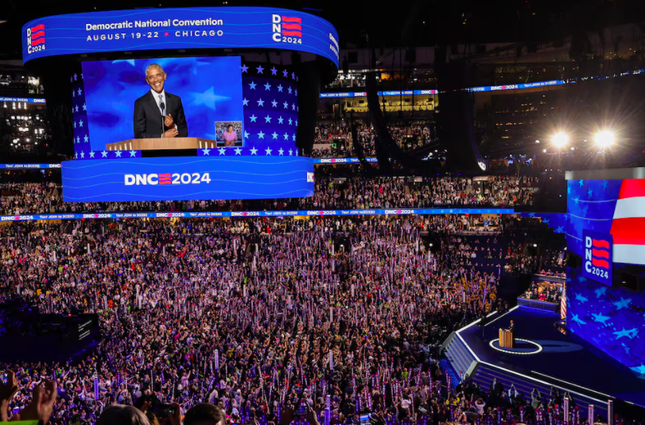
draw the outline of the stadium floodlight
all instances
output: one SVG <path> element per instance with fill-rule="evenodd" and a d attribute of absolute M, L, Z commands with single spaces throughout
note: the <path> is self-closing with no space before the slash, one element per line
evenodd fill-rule
<path fill-rule="evenodd" d="M 565 147 L 568 143 L 569 141 L 569 137 L 566 133 L 562 132 L 557 132 L 559 133 L 554 134 L 552 138 L 552 142 L 556 147 L 561 148 Z"/>
<path fill-rule="evenodd" d="M 614 132 L 607 130 L 603 130 L 594 134 L 594 141 L 597 147 L 602 149 L 606 149 L 614 145 L 616 137 Z"/>

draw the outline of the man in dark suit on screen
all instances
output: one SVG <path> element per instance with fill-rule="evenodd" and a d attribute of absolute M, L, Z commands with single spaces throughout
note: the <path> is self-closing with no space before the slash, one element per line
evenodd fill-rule
<path fill-rule="evenodd" d="M 152 63 L 146 67 L 146 82 L 150 85 L 151 90 L 135 101 L 134 114 L 134 135 L 136 139 L 151 138 L 157 138 L 188 137 L 187 124 L 182 103 L 180 97 L 164 91 L 166 75 L 160 65 Z"/>

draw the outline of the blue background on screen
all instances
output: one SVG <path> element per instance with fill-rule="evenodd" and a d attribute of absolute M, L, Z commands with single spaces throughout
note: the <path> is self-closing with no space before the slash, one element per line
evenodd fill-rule
<path fill-rule="evenodd" d="M 241 57 L 209 57 L 207 58 L 176 58 L 142 59 L 88 62 L 83 63 L 83 76 L 89 128 L 91 135 L 90 144 L 92 150 L 104 150 L 107 144 L 127 140 L 134 138 L 133 127 L 134 101 L 151 90 L 145 79 L 145 67 L 152 63 L 161 64 L 167 76 L 164 88 L 167 92 L 181 97 L 188 126 L 189 136 L 215 140 L 215 121 L 243 121 Z"/>

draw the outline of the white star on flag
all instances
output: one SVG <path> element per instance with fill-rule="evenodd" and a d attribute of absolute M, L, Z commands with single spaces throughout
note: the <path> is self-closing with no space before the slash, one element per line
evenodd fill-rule
<path fill-rule="evenodd" d="M 285 101 L 283 104 L 284 108 L 287 109 L 289 105 L 288 106 L 288 102 Z"/>
<path fill-rule="evenodd" d="M 281 147 L 278 151 L 279 152 L 279 156 L 283 156 L 284 151 Z"/>
<path fill-rule="evenodd" d="M 245 131 L 244 132 L 244 138 L 248 138 L 249 137 L 249 133 Z"/>
<path fill-rule="evenodd" d="M 292 126 L 292 120 L 290 117 L 288 121 L 290 126 L 291 124 Z"/>
<path fill-rule="evenodd" d="M 106 158 L 108 154 L 108 152 L 106 151 L 102 151 L 101 154 L 103 158 Z"/>
<path fill-rule="evenodd" d="M 259 150 L 253 147 L 251 149 L 251 155 L 257 155 L 257 150 Z"/>
<path fill-rule="evenodd" d="M 275 132 L 273 132 L 272 135 L 272 139 L 277 139 L 278 134 Z"/>
<path fill-rule="evenodd" d="M 292 136 L 292 140 L 295 141 L 296 137 L 296 136 L 294 133 Z"/>
<path fill-rule="evenodd" d="M 203 150 L 202 148 L 203 154 L 203 155 L 208 156 L 209 156 L 210 150 L 209 148 L 204 148 Z"/>
<path fill-rule="evenodd" d="M 82 91 L 79 87 L 78 92 L 79 97 L 82 93 Z"/>
<path fill-rule="evenodd" d="M 75 97 L 75 91 L 73 90 L 72 92 L 72 96 Z"/>
<path fill-rule="evenodd" d="M 256 84 L 252 81 L 249 85 L 251 89 L 253 89 L 254 90 L 257 84 Z"/>
<path fill-rule="evenodd" d="M 78 112 L 79 110 L 79 108 L 77 104 L 75 107 L 75 112 Z"/>
<path fill-rule="evenodd" d="M 264 135 L 265 135 L 261 130 L 258 134 L 259 139 L 264 139 Z"/>
<path fill-rule="evenodd" d="M 288 87 L 288 93 L 291 94 L 292 92 L 292 88 L 290 87 Z"/>
<path fill-rule="evenodd" d="M 136 151 L 132 150 L 128 153 L 130 153 L 130 157 L 136 157 Z"/>
<path fill-rule="evenodd" d="M 295 102 L 292 106 L 292 108 L 294 111 L 296 107 Z"/>
<path fill-rule="evenodd" d="M 73 127 L 76 128 L 77 126 L 77 124 L 75 120 L 73 123 Z"/>
<path fill-rule="evenodd" d="M 82 127 L 83 127 L 83 122 L 81 119 L 79 122 L 79 126 Z"/>
<path fill-rule="evenodd" d="M 263 74 L 264 67 L 263 69 L 261 65 L 257 67 L 256 68 L 256 69 L 258 73 L 259 74 Z"/>
<path fill-rule="evenodd" d="M 80 136 L 78 136 L 77 139 L 77 143 L 80 143 Z"/>
<path fill-rule="evenodd" d="M 222 147 L 218 149 L 219 153 L 219 155 L 225 155 L 226 151 L 227 150 L 223 147 Z"/>
<path fill-rule="evenodd" d="M 283 87 L 282 85 L 278 85 L 277 88 L 279 92 L 282 92 L 283 91 Z"/>
<path fill-rule="evenodd" d="M 121 151 L 116 151 L 115 153 L 116 157 L 119 157 L 120 158 L 122 153 Z"/>
<path fill-rule="evenodd" d="M 277 71 L 278 70 L 274 67 L 272 67 L 271 71 L 272 75 L 276 75 Z"/>
<path fill-rule="evenodd" d="M 295 74 L 296 73 L 292 72 L 292 79 L 295 79 L 296 77 L 295 78 Z"/>
<path fill-rule="evenodd" d="M 288 140 L 288 133 L 285 132 L 284 136 L 284 140 Z"/>
<path fill-rule="evenodd" d="M 82 107 L 85 112 L 87 109 L 85 102 L 83 106 L 84 107 Z"/>
<path fill-rule="evenodd" d="M 238 147 L 236 148 L 235 149 L 235 155 L 241 155 L 241 153 L 242 149 Z"/>
<path fill-rule="evenodd" d="M 248 106 L 248 101 L 245 97 L 243 100 L 243 106 Z"/>
<path fill-rule="evenodd" d="M 77 160 L 78 156 L 78 152 L 75 153 L 75 157 Z"/>
<path fill-rule="evenodd" d="M 241 68 L 242 73 L 246 73 L 248 70 L 248 66 L 244 65 L 242 65 Z"/>
<path fill-rule="evenodd" d="M 260 99 L 257 101 L 258 105 L 259 106 L 263 106 L 264 102 L 262 99 Z"/>
<path fill-rule="evenodd" d="M 73 76 L 75 82 L 77 79 L 77 74 L 74 74 L 74 78 Z"/>
<path fill-rule="evenodd" d="M 268 90 L 270 90 L 271 86 L 269 83 L 267 83 L 263 86 L 265 87 L 265 91 Z"/>
<path fill-rule="evenodd" d="M 297 90 L 298 89 L 294 90 L 294 94 L 297 96 L 298 93 Z"/>
<path fill-rule="evenodd" d="M 272 106 L 273 107 L 277 107 L 277 101 L 275 99 L 271 102 Z"/>
<path fill-rule="evenodd" d="M 89 139 L 87 135 L 85 135 L 84 138 L 84 142 L 87 143 Z"/>
<path fill-rule="evenodd" d="M 270 123 L 272 118 L 268 115 L 265 118 L 265 123 Z"/>
<path fill-rule="evenodd" d="M 279 124 L 282 124 L 283 122 L 283 118 L 280 116 L 278 119 Z"/>
<path fill-rule="evenodd" d="M 291 157 L 293 152 L 291 148 L 289 151 L 289 157 L 290 155 Z"/>
<path fill-rule="evenodd" d="M 91 157 L 89 158 L 94 158 L 95 154 L 95 153 L 94 151 L 90 151 L 89 156 Z"/>
<path fill-rule="evenodd" d="M 82 150 L 81 154 L 81 158 L 84 158 L 85 154 Z"/>
<path fill-rule="evenodd" d="M 251 122 L 256 122 L 257 117 L 253 114 L 250 118 L 251 120 Z"/>
<path fill-rule="evenodd" d="M 288 72 L 287 70 L 283 70 L 283 77 L 287 77 L 288 76 Z"/>
<path fill-rule="evenodd" d="M 295 123 L 296 126 L 298 126 L 298 120 L 296 120 Z"/>
<path fill-rule="evenodd" d="M 265 149 L 265 154 L 270 156 L 272 151 L 270 147 L 269 147 Z"/>

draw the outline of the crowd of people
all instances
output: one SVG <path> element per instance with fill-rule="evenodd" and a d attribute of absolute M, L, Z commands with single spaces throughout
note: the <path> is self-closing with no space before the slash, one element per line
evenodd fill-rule
<path fill-rule="evenodd" d="M 511 414 L 495 410 L 490 401 L 483 412 L 479 398 L 462 397 L 447 389 L 444 372 L 439 367 L 439 344 L 455 329 L 488 311 L 505 306 L 497 296 L 501 264 L 472 264 L 473 260 L 507 257 L 520 249 L 507 242 L 520 234 L 517 219 L 451 216 L 293 219 L 70 221 L 59 223 L 14 223 L 0 228 L 0 304 L 17 298 L 38 306 L 42 313 L 68 314 L 71 310 L 99 314 L 102 338 L 96 348 L 70 363 L 5 362 L 0 369 L 15 371 L 20 389 L 6 408 L 10 415 L 28 407 L 32 388 L 55 376 L 59 392 L 50 423 L 93 423 L 110 404 L 178 402 L 183 411 L 207 401 L 221 407 L 232 420 L 284 423 L 284 416 L 303 414 L 304 404 L 312 407 L 321 422 L 329 395 L 331 423 L 357 423 L 364 412 L 378 413 L 388 423 L 439 423 L 470 415 L 472 409 L 489 416 Z M 467 261 L 458 255 L 463 249 L 481 253 Z M 431 250 L 427 231 L 443 239 Z"/>
<path fill-rule="evenodd" d="M 315 182 L 314 196 L 307 198 L 266 200 L 158 201 L 95 203 L 64 203 L 62 195 L 62 187 L 59 181 L 52 180 L 36 183 L 0 183 L 0 215 L 14 215 L 56 213 L 157 211 L 204 211 L 344 209 L 458 207 L 495 207 L 499 208 L 532 205 L 538 192 L 538 178 L 509 176 L 498 176 L 479 179 L 456 177 L 412 178 L 408 177 L 394 178 L 388 177 L 370 178 L 364 177 L 338 178 L 319 175 Z"/>
<path fill-rule="evenodd" d="M 347 157 L 357 156 L 356 146 L 352 138 L 351 123 L 344 120 L 328 122 L 318 122 L 315 130 L 314 147 L 311 154 L 313 158 Z M 425 120 L 391 122 L 387 127 L 393 139 L 403 151 L 408 152 L 433 142 L 436 138 L 433 123 Z M 354 123 L 365 156 L 376 156 L 375 131 L 371 124 L 357 118 Z M 334 149 L 331 144 L 337 144 Z"/>

